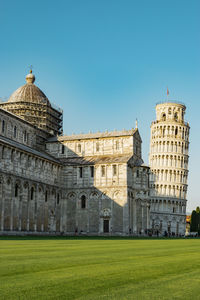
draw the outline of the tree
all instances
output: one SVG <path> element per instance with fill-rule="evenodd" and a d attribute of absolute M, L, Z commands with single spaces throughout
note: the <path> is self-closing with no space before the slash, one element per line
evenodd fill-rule
<path fill-rule="evenodd" d="M 198 230 L 197 225 L 197 212 L 194 210 L 193 209 L 191 216 L 190 233 L 191 232 L 196 232 Z"/>
<path fill-rule="evenodd" d="M 193 210 L 191 215 L 191 219 L 190 230 L 192 232 L 198 232 L 200 235 L 200 207 L 197 207 L 196 210 Z"/>

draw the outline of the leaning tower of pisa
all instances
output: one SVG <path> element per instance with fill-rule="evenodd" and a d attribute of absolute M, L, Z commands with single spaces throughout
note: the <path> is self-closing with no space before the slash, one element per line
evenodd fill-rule
<path fill-rule="evenodd" d="M 183 235 L 185 232 L 186 199 L 187 189 L 188 165 L 189 133 L 190 128 L 188 123 L 184 121 L 184 116 L 186 108 L 184 104 L 171 101 L 157 104 L 156 107 L 156 121 L 153 121 L 151 125 L 151 136 L 149 162 L 151 171 L 150 174 L 150 180 L 151 190 L 150 194 L 151 204 L 150 216 L 151 222 L 151 227 L 154 234 Z"/>

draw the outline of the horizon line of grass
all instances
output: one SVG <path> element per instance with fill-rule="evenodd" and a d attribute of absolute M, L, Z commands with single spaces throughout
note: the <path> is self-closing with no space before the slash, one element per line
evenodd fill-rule
<path fill-rule="evenodd" d="M 200 237 L 154 237 L 147 237 L 143 236 L 139 237 L 137 236 L 82 236 L 78 235 L 78 236 L 73 235 L 71 236 L 58 236 L 54 235 L 50 236 L 46 235 L 41 236 L 39 235 L 0 235 L 0 240 L 55 240 L 82 240 L 170 240 L 189 239 L 199 239 Z"/>

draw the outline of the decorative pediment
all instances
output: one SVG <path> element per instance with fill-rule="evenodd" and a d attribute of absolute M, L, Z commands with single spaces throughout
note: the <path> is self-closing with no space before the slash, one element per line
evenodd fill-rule
<path fill-rule="evenodd" d="M 111 212 L 110 208 L 103 208 L 105 209 L 101 210 L 100 216 L 103 217 L 111 217 Z"/>

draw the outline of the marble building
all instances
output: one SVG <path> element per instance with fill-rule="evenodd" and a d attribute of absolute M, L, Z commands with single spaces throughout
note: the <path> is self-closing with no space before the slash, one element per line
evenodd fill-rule
<path fill-rule="evenodd" d="M 100 235 L 145 235 L 150 231 L 150 207 L 157 198 L 150 196 L 149 167 L 144 165 L 141 155 L 141 146 L 142 142 L 138 128 L 127 130 L 84 134 L 67 136 L 62 134 L 62 121 L 63 113 L 61 109 L 53 105 L 42 91 L 34 84 L 35 78 L 31 71 L 26 77 L 26 84 L 15 91 L 6 102 L 0 103 L 0 234 L 62 234 L 66 235 L 77 234 Z M 182 184 L 182 193 L 184 188 L 184 193 L 186 185 Z M 182 197 L 178 202 L 185 203 Z M 155 215 L 156 211 L 151 209 Z"/>
<path fill-rule="evenodd" d="M 184 104 L 169 101 L 167 102 L 156 104 L 156 121 L 152 122 L 151 127 L 151 137 L 149 161 L 151 170 L 150 181 L 151 190 L 150 195 L 151 210 L 150 215 L 151 215 L 150 226 L 154 232 L 159 232 L 160 234 L 177 235 L 185 233 L 186 219 L 186 202 L 188 170 L 189 133 L 190 128 L 188 122 L 184 122 L 184 117 L 186 108 Z"/>

